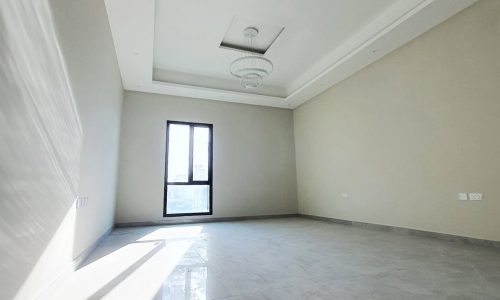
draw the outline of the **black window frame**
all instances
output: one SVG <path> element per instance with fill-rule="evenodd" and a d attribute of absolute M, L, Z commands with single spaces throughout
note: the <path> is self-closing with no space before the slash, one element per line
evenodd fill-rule
<path fill-rule="evenodd" d="M 165 161 L 164 191 L 163 217 L 199 216 L 200 215 L 213 215 L 213 135 L 213 124 L 167 120 L 166 127 L 166 138 Z M 171 124 L 184 125 L 190 126 L 189 152 L 188 182 L 168 182 L 168 163 L 169 141 L 169 132 Z M 167 193 L 169 185 L 209 185 L 209 212 L 187 213 L 179 213 L 171 214 L 167 213 Z M 209 128 L 208 163 L 208 180 L 205 181 L 193 180 L 193 156 L 194 134 L 194 128 L 196 127 Z"/>

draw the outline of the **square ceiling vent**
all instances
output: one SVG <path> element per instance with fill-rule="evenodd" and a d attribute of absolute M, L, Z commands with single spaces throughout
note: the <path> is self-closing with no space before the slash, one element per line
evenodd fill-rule
<path fill-rule="evenodd" d="M 273 44 L 282 32 L 283 32 L 284 28 L 276 25 L 266 24 L 234 16 L 219 47 L 232 50 L 249 52 L 264 55 Z M 249 46 L 248 39 L 244 34 L 245 29 L 250 27 L 258 29 L 258 34 L 254 39 L 252 47 Z"/>

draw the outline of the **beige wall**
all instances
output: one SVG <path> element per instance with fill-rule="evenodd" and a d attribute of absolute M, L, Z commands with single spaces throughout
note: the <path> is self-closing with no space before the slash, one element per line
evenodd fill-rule
<path fill-rule="evenodd" d="M 298 108 L 294 112 L 294 118 L 299 208 L 301 213 L 432 231 L 500 241 L 500 114 L 500 0 L 483 0 Z M 457 192 L 484 192 L 484 200 L 479 202 L 462 202 L 457 200 Z M 341 193 L 348 193 L 349 198 L 342 198 Z"/>
<path fill-rule="evenodd" d="M 50 0 L 59 35 L 61 45 L 78 108 L 83 129 L 83 138 L 80 171 L 79 196 L 88 198 L 87 206 L 78 211 L 75 229 L 77 236 L 74 243 L 74 254 L 78 255 L 100 236 L 113 226 L 117 178 L 120 123 L 123 94 L 123 88 L 119 69 L 104 2 L 100 0 L 72 1 L 61 0 Z"/>
<path fill-rule="evenodd" d="M 58 0 L 25 1 L 9 0 L 0 2 L 0 85 L 1 91 L 0 114 L 0 237 L 0 299 L 31 299 L 38 295 L 66 270 L 70 269 L 72 260 L 93 243 L 113 225 L 113 219 L 122 93 L 122 86 L 103 0 L 74 1 Z M 88 197 L 88 206 L 75 210 L 74 200 L 78 196 Z"/>
<path fill-rule="evenodd" d="M 116 223 L 152 221 L 162 221 L 165 152 L 166 120 L 190 121 L 213 124 L 214 145 L 213 190 L 214 217 L 225 217 L 296 213 L 297 209 L 295 175 L 292 111 L 289 110 L 220 102 L 134 92 L 125 92 L 121 133 L 118 193 L 117 198 Z"/>

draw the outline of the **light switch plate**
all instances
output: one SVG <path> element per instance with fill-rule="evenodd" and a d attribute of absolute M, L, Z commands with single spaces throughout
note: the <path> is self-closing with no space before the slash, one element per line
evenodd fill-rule
<path fill-rule="evenodd" d="M 75 200 L 76 209 L 79 209 L 83 207 L 86 207 L 88 203 L 88 197 L 77 196 L 76 201 Z"/>
<path fill-rule="evenodd" d="M 482 200 L 482 193 L 469 193 L 469 200 L 474 201 L 478 201 Z"/>
<path fill-rule="evenodd" d="M 458 200 L 463 201 L 467 201 L 468 199 L 468 194 L 466 193 L 458 193 Z"/>

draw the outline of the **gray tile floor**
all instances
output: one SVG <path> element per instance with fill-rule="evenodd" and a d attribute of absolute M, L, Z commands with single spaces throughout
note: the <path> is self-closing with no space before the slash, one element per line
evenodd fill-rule
<path fill-rule="evenodd" d="M 244 299 L 486 299 L 500 299 L 500 250 L 395 233 L 367 229 L 299 218 L 280 219 L 153 227 L 117 229 L 100 245 L 79 270 L 58 285 L 47 298 L 53 299 Z"/>

